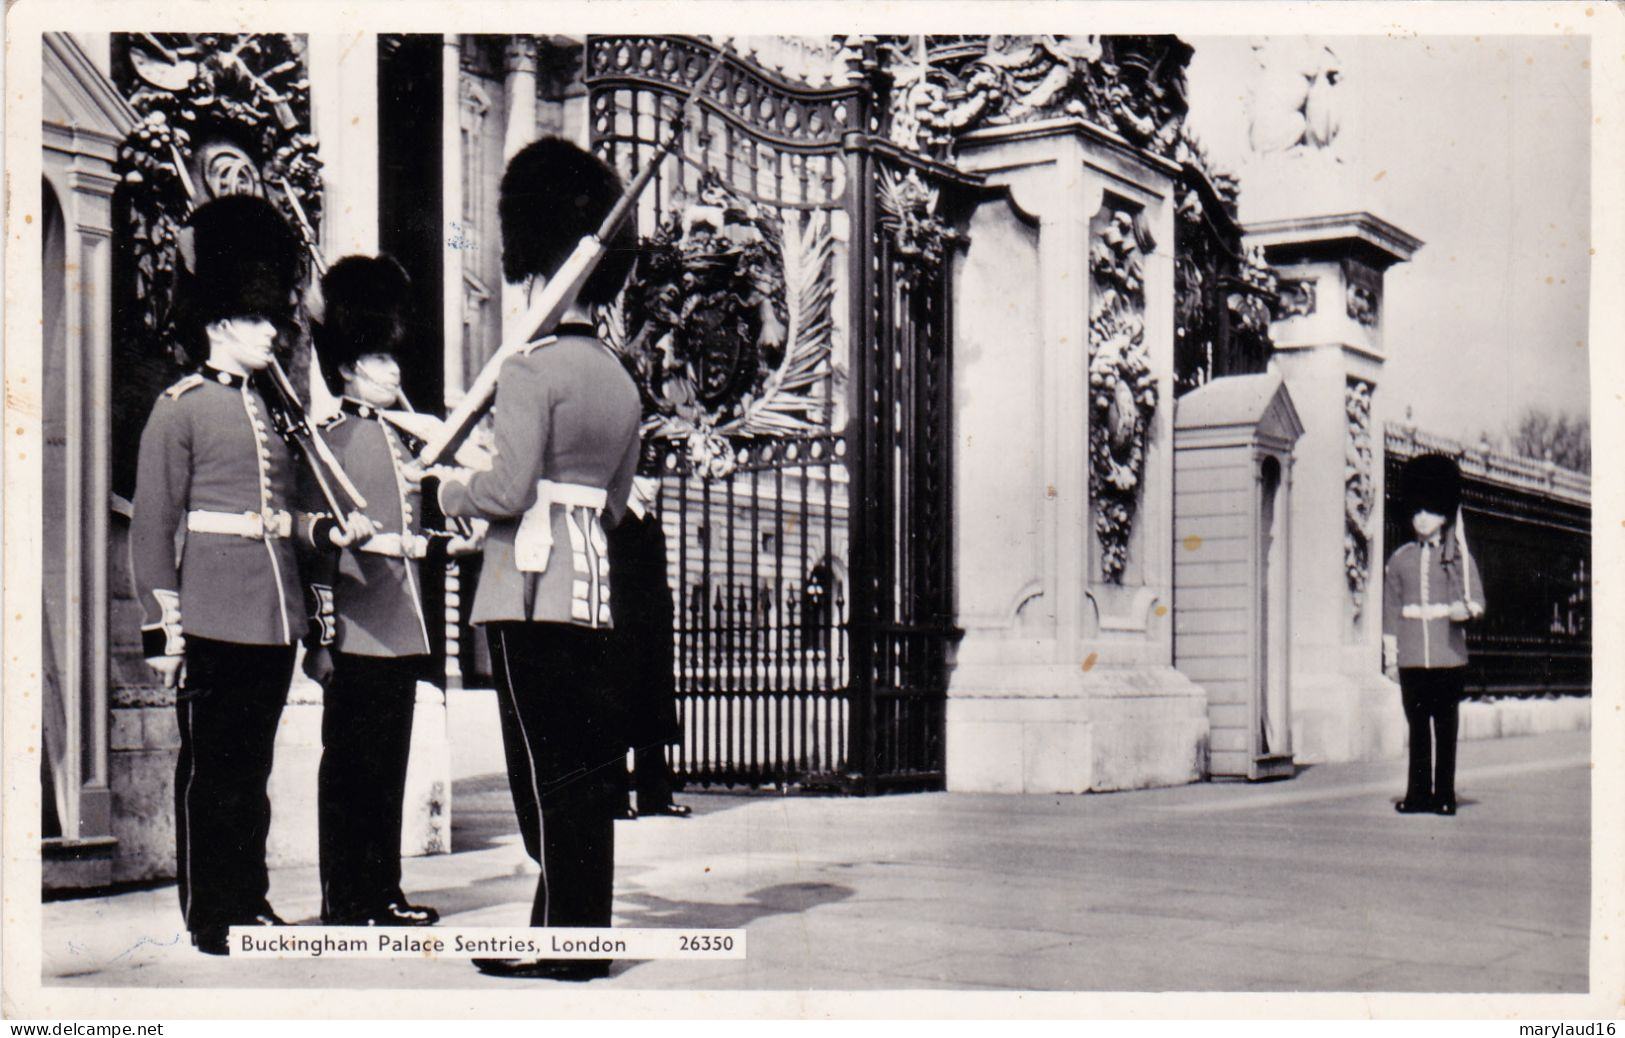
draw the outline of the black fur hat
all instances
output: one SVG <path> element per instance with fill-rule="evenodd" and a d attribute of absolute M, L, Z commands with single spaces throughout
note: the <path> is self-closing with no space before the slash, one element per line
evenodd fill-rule
<path fill-rule="evenodd" d="M 1425 510 L 1444 517 L 1448 521 L 1454 521 L 1460 503 L 1461 493 L 1459 468 L 1454 458 L 1440 454 L 1425 454 L 1413 458 L 1406 462 L 1401 471 L 1401 491 L 1407 519 L 1418 511 Z"/>
<path fill-rule="evenodd" d="M 355 255 L 338 260 L 320 282 L 325 308 L 321 322 L 313 326 L 313 338 L 326 380 L 336 389 L 341 383 L 338 369 L 369 353 L 393 354 L 404 366 L 409 361 L 405 354 L 411 341 L 413 301 L 410 277 L 396 260 L 386 255 L 374 257 Z"/>
<path fill-rule="evenodd" d="M 233 195 L 215 199 L 196 209 L 188 223 L 190 248 L 183 247 L 176 283 L 175 326 L 182 343 L 196 360 L 207 353 L 206 327 L 213 322 L 234 317 L 261 316 L 283 327 L 291 323 L 296 309 L 295 294 L 301 279 L 303 256 L 298 238 L 270 202 L 252 195 Z"/>
<path fill-rule="evenodd" d="M 528 276 L 553 276 L 583 237 L 596 232 L 623 192 L 618 175 L 603 161 L 560 138 L 542 138 L 523 148 L 510 160 L 501 183 L 499 209 L 502 237 L 504 277 L 511 283 L 522 283 Z M 611 241 L 605 242 L 606 254 L 577 297 L 583 304 L 596 305 L 611 303 L 624 284 L 636 255 L 636 234 L 629 220 Z"/>

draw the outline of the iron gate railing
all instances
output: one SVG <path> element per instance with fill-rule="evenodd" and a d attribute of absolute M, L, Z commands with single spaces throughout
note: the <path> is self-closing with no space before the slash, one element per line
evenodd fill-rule
<path fill-rule="evenodd" d="M 850 679 L 846 557 L 842 547 L 848 532 L 849 510 L 844 438 L 826 436 L 771 440 L 744 447 L 732 479 L 708 480 L 695 473 L 684 445 L 650 442 L 644 466 L 662 472 L 661 512 L 667 538 L 671 585 L 676 591 L 675 663 L 683 741 L 672 753 L 673 772 L 690 781 L 708 783 L 842 785 L 845 761 Z"/>
<path fill-rule="evenodd" d="M 1590 695 L 1592 682 L 1590 501 L 1589 478 L 1530 461 L 1472 449 L 1391 427 L 1386 431 L 1386 549 L 1389 553 L 1412 536 L 1395 496 L 1403 461 L 1419 453 L 1437 452 L 1457 457 L 1462 470 L 1462 506 L 1471 549 L 1482 576 L 1487 607 L 1485 619 L 1468 627 L 1469 673 L 1467 687 L 1470 696 Z"/>
<path fill-rule="evenodd" d="M 659 170 L 637 213 L 642 249 L 633 284 L 605 331 L 643 387 L 646 417 L 645 473 L 659 476 L 677 621 L 675 656 L 682 743 L 672 754 L 674 775 L 685 782 L 836 788 L 853 792 L 942 787 L 946 652 L 953 632 L 948 290 L 952 214 L 972 180 L 884 143 L 879 62 L 866 53 L 850 85 L 816 88 L 790 83 L 730 53 L 708 85 L 684 147 Z M 591 138 L 595 151 L 628 177 L 652 154 L 671 112 L 711 64 L 716 49 L 693 37 L 589 37 L 585 61 Z"/>

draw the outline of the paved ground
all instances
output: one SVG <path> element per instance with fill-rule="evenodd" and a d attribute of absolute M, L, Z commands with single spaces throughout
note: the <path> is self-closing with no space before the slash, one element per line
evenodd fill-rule
<path fill-rule="evenodd" d="M 1058 797 L 933 794 L 862 800 L 723 795 L 688 796 L 695 817 L 618 823 L 617 925 L 748 927 L 750 958 L 735 962 L 626 961 L 595 987 L 814 990 L 956 988 L 1059 990 L 1582 992 L 1587 989 L 1589 898 L 1589 734 L 1581 732 L 1463 744 L 1458 818 L 1400 817 L 1390 807 L 1402 787 L 1402 762 L 1318 766 L 1274 785 L 1212 784 L 1121 794 Z M 543 984 L 483 977 L 463 962 L 211 959 L 194 953 L 181 934 L 173 887 L 167 887 L 45 905 L 47 984 L 96 986 L 466 988 Z M 518 844 L 503 780 L 477 775 L 456 785 L 454 854 L 406 862 L 406 889 L 463 925 L 517 925 L 527 918 L 535 871 Z M 272 901 L 289 920 L 312 921 L 317 911 L 315 869 L 274 872 Z"/>

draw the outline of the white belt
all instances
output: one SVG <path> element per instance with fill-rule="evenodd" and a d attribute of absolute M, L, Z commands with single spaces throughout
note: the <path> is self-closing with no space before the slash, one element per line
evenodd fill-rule
<path fill-rule="evenodd" d="M 356 546 L 356 550 L 366 553 L 396 558 L 422 559 L 427 555 L 428 539 L 423 536 L 399 533 L 379 533 Z"/>
<path fill-rule="evenodd" d="M 584 508 L 592 510 L 595 518 L 606 506 L 607 496 L 604 488 L 542 480 L 537 483 L 537 500 L 524 514 L 515 535 L 514 549 L 516 566 L 521 572 L 536 573 L 546 572 L 553 545 L 551 521 L 551 506 L 556 504 L 571 508 Z"/>
<path fill-rule="evenodd" d="M 1448 603 L 1429 603 L 1424 606 L 1419 604 L 1407 604 L 1402 607 L 1401 614 L 1404 619 L 1414 619 L 1433 620 L 1450 617 L 1451 607 Z"/>
<path fill-rule="evenodd" d="M 287 538 L 292 535 L 293 525 L 292 517 L 287 511 L 273 510 L 264 513 L 256 512 L 233 513 L 202 510 L 194 510 L 187 513 L 187 529 L 191 532 L 230 535 L 252 540 Z"/>

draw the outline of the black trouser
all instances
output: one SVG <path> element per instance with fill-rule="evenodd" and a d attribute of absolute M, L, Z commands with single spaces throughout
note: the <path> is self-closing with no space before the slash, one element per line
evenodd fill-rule
<path fill-rule="evenodd" d="M 186 640 L 186 676 L 176 702 L 181 744 L 177 760 L 175 794 L 178 893 L 185 923 L 191 932 L 242 923 L 269 909 L 265 852 L 272 814 L 267 789 L 279 719 L 286 701 L 295 658 L 294 646 L 261 646 L 222 642 L 189 635 Z"/>
<path fill-rule="evenodd" d="M 634 783 L 638 813 L 654 814 L 672 804 L 671 780 L 665 756 L 665 744 L 680 741 L 681 731 L 676 714 L 673 650 L 674 608 L 669 584 L 665 535 L 659 518 L 652 513 L 640 518 L 630 515 L 606 535 L 612 575 L 611 598 L 616 646 L 617 679 L 621 684 L 621 701 L 627 712 L 628 739 L 634 751 Z"/>
<path fill-rule="evenodd" d="M 641 814 L 654 814 L 673 804 L 673 799 L 670 775 L 664 743 L 648 746 L 639 746 L 634 748 L 634 773 L 633 777 L 637 812 Z"/>
<path fill-rule="evenodd" d="M 513 623 L 487 625 L 511 790 L 525 847 L 542 869 L 533 905 L 531 926 L 608 927 L 611 920 L 613 880 L 613 819 L 625 811 L 624 718 L 611 670 L 612 643 L 608 632 L 558 623 Z"/>
<path fill-rule="evenodd" d="M 1464 689 L 1465 667 L 1432 669 L 1420 668 L 1401 668 L 1399 672 L 1403 708 L 1409 725 L 1409 764 L 1406 801 L 1413 803 L 1455 802 L 1454 784 L 1459 703 Z M 1431 749 L 1436 741 L 1437 747 L 1436 762 Z"/>
<path fill-rule="evenodd" d="M 334 653 L 334 678 L 324 695 L 322 730 L 323 754 L 318 776 L 318 807 L 323 920 L 336 922 L 367 915 L 400 898 L 400 853 L 403 801 L 417 684 L 426 656 L 374 657 Z"/>

